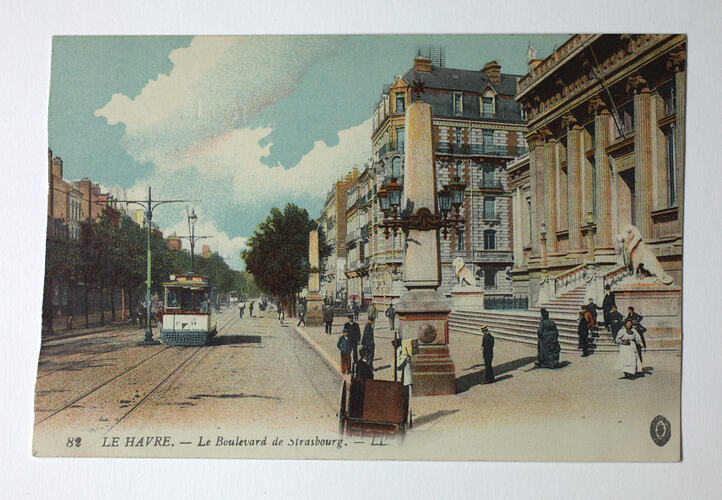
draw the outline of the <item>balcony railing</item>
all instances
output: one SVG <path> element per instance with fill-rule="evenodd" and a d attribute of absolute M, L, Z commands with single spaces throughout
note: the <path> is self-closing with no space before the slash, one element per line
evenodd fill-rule
<path fill-rule="evenodd" d="M 405 144 L 403 143 L 399 144 L 393 141 L 391 141 L 382 145 L 378 152 L 379 157 L 384 156 L 385 154 L 394 152 L 403 153 L 405 148 Z"/>
<path fill-rule="evenodd" d="M 487 181 L 489 180 L 482 180 L 479 184 L 479 189 L 484 191 L 491 192 L 503 192 L 503 186 L 501 182 L 497 180 Z"/>
<path fill-rule="evenodd" d="M 481 144 L 467 144 L 459 146 L 453 143 L 444 142 L 440 142 L 436 149 L 438 153 L 469 155 L 479 155 L 502 156 L 517 157 L 527 153 L 529 148 L 517 145 L 505 145 Z"/>

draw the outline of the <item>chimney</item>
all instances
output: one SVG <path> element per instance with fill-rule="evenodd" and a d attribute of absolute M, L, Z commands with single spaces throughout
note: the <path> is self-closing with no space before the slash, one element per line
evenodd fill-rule
<path fill-rule="evenodd" d="M 431 72 L 432 70 L 431 64 L 431 60 L 432 59 L 420 56 L 414 57 L 414 64 L 413 69 L 417 72 Z"/>
<path fill-rule="evenodd" d="M 495 60 L 489 62 L 485 64 L 482 70 L 487 76 L 492 83 L 500 83 L 501 79 L 501 66 Z"/>
<path fill-rule="evenodd" d="M 61 158 L 59 157 L 53 157 L 51 161 L 52 163 L 52 169 L 53 175 L 54 175 L 59 178 L 63 178 L 63 162 Z"/>

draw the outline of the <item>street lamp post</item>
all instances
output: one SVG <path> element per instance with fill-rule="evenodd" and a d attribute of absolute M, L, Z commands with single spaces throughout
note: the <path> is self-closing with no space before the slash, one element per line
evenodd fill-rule
<path fill-rule="evenodd" d="M 150 291 L 152 282 L 151 279 L 151 260 L 152 256 L 151 249 L 151 235 L 153 210 L 162 204 L 197 201 L 198 200 L 157 200 L 154 202 L 151 195 L 151 188 L 149 185 L 148 190 L 148 196 L 147 200 L 125 200 L 126 205 L 131 204 L 135 204 L 139 205 L 145 209 L 145 219 L 147 226 L 147 253 L 146 276 L 146 294 L 145 298 L 146 304 L 146 323 L 145 336 L 143 341 L 138 343 L 142 345 L 150 345 L 157 344 L 160 342 L 153 339 L 153 335 L 151 325 L 151 296 Z"/>
<path fill-rule="evenodd" d="M 194 254 L 195 241 L 199 239 L 209 238 L 212 236 L 196 236 L 194 231 L 198 218 L 195 212 L 193 208 L 187 216 L 189 229 L 189 236 L 180 236 L 180 238 L 188 238 L 190 242 L 191 264 L 191 272 L 195 274 L 195 252 Z"/>

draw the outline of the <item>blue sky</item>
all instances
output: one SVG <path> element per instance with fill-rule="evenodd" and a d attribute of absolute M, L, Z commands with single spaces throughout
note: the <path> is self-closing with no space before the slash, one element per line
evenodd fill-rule
<path fill-rule="evenodd" d="M 317 217 L 331 182 L 370 156 L 370 118 L 383 86 L 408 70 L 419 45 L 444 46 L 448 67 L 479 70 L 488 60 L 497 59 L 505 73 L 525 75 L 528 44 L 536 49 L 539 57 L 545 57 L 569 35 L 401 35 L 397 36 L 113 37 L 57 37 L 53 38 L 49 116 L 49 146 L 63 159 L 66 179 L 88 177 L 112 189 L 123 189 L 128 197 L 142 197 L 150 184 L 156 197 L 192 197 L 202 201 L 195 206 L 199 217 L 198 230 L 214 237 L 208 243 L 236 268 L 243 267 L 238 254 L 246 239 L 272 207 L 291 201 L 308 209 L 312 217 Z M 183 234 L 185 207 L 169 205 L 154 214 L 163 231 Z"/>

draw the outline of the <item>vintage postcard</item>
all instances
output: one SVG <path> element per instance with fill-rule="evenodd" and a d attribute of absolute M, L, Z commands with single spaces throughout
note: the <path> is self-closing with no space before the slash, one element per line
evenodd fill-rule
<path fill-rule="evenodd" d="M 48 127 L 48 206 L 41 342 L 36 384 L 33 454 L 39 456 L 671 462 L 681 460 L 681 367 L 686 75 L 686 35 L 669 34 L 524 35 L 222 36 L 65 36 L 53 38 Z"/>

